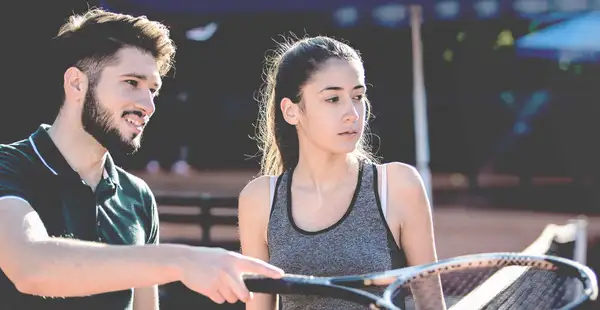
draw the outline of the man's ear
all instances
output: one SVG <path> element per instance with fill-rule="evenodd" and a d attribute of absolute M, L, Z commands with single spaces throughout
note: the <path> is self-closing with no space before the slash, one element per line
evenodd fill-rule
<path fill-rule="evenodd" d="M 84 100 L 88 87 L 88 76 L 76 67 L 69 67 L 65 72 L 63 78 L 63 84 L 65 95 L 65 102 L 81 102 Z"/>

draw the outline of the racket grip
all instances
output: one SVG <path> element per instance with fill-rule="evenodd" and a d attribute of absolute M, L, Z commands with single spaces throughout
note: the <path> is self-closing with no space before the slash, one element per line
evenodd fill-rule
<path fill-rule="evenodd" d="M 283 282 L 277 279 L 273 279 L 265 277 L 258 277 L 252 276 L 254 277 L 248 277 L 244 278 L 245 285 L 246 285 L 249 291 L 257 293 L 276 293 L 275 291 L 278 287 L 281 289 Z"/>
<path fill-rule="evenodd" d="M 367 306 L 373 305 L 377 300 L 365 293 L 358 293 L 352 289 L 330 284 L 328 279 L 322 279 L 305 276 L 291 275 L 287 275 L 279 279 L 275 279 L 258 276 L 252 276 L 244 277 L 244 281 L 249 291 L 257 293 L 276 294 L 301 295 L 313 295 L 331 298 L 337 298 L 355 302 Z"/>
<path fill-rule="evenodd" d="M 305 277 L 289 276 L 285 276 L 279 279 L 274 279 L 266 277 L 253 275 L 251 276 L 244 276 L 244 282 L 249 291 L 257 293 L 286 294 L 304 292 L 312 289 Z"/>

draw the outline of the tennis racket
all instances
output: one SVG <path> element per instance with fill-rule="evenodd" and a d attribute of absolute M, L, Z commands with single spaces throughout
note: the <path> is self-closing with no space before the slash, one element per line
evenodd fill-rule
<path fill-rule="evenodd" d="M 484 253 L 473 255 L 459 256 L 428 264 L 369 274 L 333 277 L 320 277 L 289 274 L 279 279 L 273 279 L 252 275 L 245 276 L 245 283 L 250 291 L 258 293 L 314 295 L 337 298 L 367 306 L 371 309 L 405 310 L 410 309 L 450 309 L 454 310 L 473 309 L 515 310 L 538 309 L 550 310 L 557 309 L 573 309 L 590 301 L 596 300 L 598 293 L 598 285 L 595 273 L 590 268 L 574 261 L 555 256 L 543 255 L 528 255 L 520 253 Z M 382 296 L 366 291 L 375 286 L 384 287 Z"/>

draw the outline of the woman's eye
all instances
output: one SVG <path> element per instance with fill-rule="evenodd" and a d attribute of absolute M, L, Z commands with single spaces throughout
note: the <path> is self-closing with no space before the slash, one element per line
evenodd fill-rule
<path fill-rule="evenodd" d="M 326 101 L 331 103 L 335 103 L 339 101 L 339 97 L 335 96 L 337 97 L 333 97 L 326 100 Z"/>

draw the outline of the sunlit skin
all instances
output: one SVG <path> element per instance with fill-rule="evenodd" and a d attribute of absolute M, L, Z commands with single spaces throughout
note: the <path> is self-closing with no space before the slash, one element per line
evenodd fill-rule
<path fill-rule="evenodd" d="M 365 132 L 367 110 L 365 72 L 360 61 L 332 57 L 320 65 L 300 88 L 300 103 L 294 103 L 289 97 L 278 102 L 285 121 L 294 126 L 298 135 L 299 151 L 298 162 L 294 168 L 288 196 L 290 209 L 288 215 L 298 228 L 310 232 L 316 232 L 330 227 L 343 218 L 348 209 L 357 186 L 358 160 L 354 155 L 361 137 Z M 425 264 L 437 261 L 429 203 L 418 172 L 410 166 L 399 162 L 391 162 L 376 166 L 377 172 L 381 176 L 383 165 L 387 166 L 387 198 L 386 221 L 395 242 L 404 250 L 408 266 Z M 239 210 L 241 239 L 243 253 L 266 261 L 270 259 L 269 255 L 267 231 L 273 206 L 270 202 L 270 181 L 272 176 L 266 175 L 249 183 L 240 194 Z M 427 296 L 426 302 L 435 301 L 435 309 L 445 309 L 438 279 L 434 278 L 432 289 L 421 286 L 414 292 L 417 297 Z M 259 294 L 254 301 L 248 304 L 248 310 L 263 310 L 276 308 L 275 296 Z M 390 283 L 388 278 L 373 284 L 384 285 Z M 379 179 L 375 185 L 380 193 L 382 184 Z"/>
<path fill-rule="evenodd" d="M 152 56 L 132 48 L 125 48 L 118 53 L 119 62 L 114 66 L 109 66 L 104 69 L 94 94 L 101 108 L 109 115 L 110 120 L 108 124 L 111 129 L 117 129 L 123 142 L 131 144 L 137 150 L 140 146 L 142 134 L 144 128 L 155 111 L 154 99 L 157 95 L 161 85 L 161 81 L 156 62 Z"/>
<path fill-rule="evenodd" d="M 365 122 L 365 114 L 366 106 L 364 100 L 366 90 L 363 66 L 359 62 L 333 58 L 324 63 L 322 68 L 315 73 L 302 89 L 302 101 L 300 105 L 293 104 L 288 100 L 282 100 L 282 109 L 287 121 L 297 127 L 301 146 L 300 150 L 307 147 L 316 148 L 335 156 L 343 156 L 354 151 L 356 144 L 363 133 Z M 315 150 L 310 150 L 312 156 Z"/>
<path fill-rule="evenodd" d="M 312 176 L 321 179 L 329 179 L 333 185 L 346 179 L 347 172 L 352 176 L 355 172 L 348 171 L 348 154 L 354 151 L 359 140 L 364 131 L 366 106 L 365 97 L 366 91 L 364 69 L 359 61 L 330 58 L 311 77 L 301 89 L 302 100 L 300 104 L 296 104 L 287 99 L 282 100 L 280 107 L 287 122 L 296 126 L 298 135 L 300 155 L 297 170 L 297 178 L 303 178 L 304 171 L 321 171 L 328 176 Z M 329 167 L 325 172 L 321 167 Z M 336 176 L 336 180 L 332 180 L 332 176 Z"/>
<path fill-rule="evenodd" d="M 106 152 L 133 153 L 139 149 L 143 132 L 155 110 L 154 100 L 161 85 L 161 81 L 156 60 L 149 54 L 134 48 L 123 48 L 117 53 L 115 61 L 109 64 L 98 74 L 95 85 L 90 85 L 90 78 L 85 73 L 74 67 L 67 69 L 64 75 L 65 103 L 49 131 L 49 135 L 71 165 L 91 187 L 101 179 Z"/>

